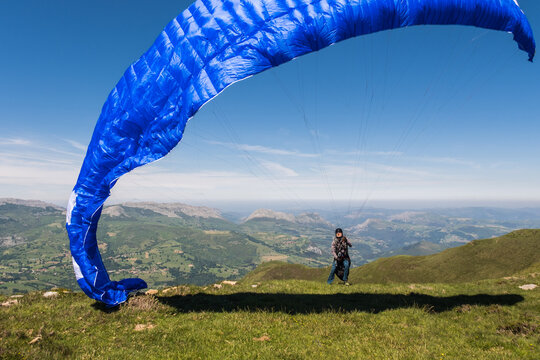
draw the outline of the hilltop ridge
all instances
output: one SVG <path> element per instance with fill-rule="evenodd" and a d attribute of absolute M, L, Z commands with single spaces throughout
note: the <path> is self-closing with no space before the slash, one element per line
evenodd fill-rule
<path fill-rule="evenodd" d="M 59 206 L 54 204 L 38 200 L 27 200 L 12 198 L 0 198 L 0 206 L 3 205 L 7 204 L 25 206 L 45 209 L 48 208 L 53 208 L 53 209 L 61 211 L 65 211 L 65 208 Z"/>
<path fill-rule="evenodd" d="M 121 207 L 126 207 L 135 208 L 153 211 L 154 212 L 169 217 L 178 218 L 182 215 L 210 219 L 210 218 L 221 219 L 223 220 L 220 210 L 204 206 L 196 206 L 180 203 L 167 203 L 145 202 L 128 202 L 105 207 L 103 214 L 109 214 L 113 213 L 112 211 Z"/>
<path fill-rule="evenodd" d="M 286 221 L 286 222 L 302 224 L 306 225 L 309 224 L 315 224 L 319 225 L 332 226 L 332 224 L 327 220 L 323 218 L 320 214 L 313 212 L 305 212 L 298 215 L 267 209 L 261 209 L 254 210 L 250 215 L 243 219 L 243 224 L 253 220 L 261 220 L 266 219 Z"/>

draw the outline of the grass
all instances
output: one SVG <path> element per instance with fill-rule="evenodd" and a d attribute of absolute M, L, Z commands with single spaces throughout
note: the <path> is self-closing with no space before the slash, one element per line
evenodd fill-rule
<path fill-rule="evenodd" d="M 538 282 L 538 273 L 522 273 L 509 278 L 465 283 L 437 284 L 382 284 L 356 283 L 349 287 L 336 284 L 329 286 L 322 282 L 300 280 L 244 281 L 234 286 L 212 287 L 181 286 L 161 290 L 156 296 L 146 295 L 135 296 L 118 308 L 108 309 L 94 302 L 81 293 L 61 293 L 56 299 L 46 299 L 38 292 L 24 295 L 19 304 L 0 308 L 0 359 L 108 359 L 112 358 L 155 359 L 334 359 L 340 354 L 355 359 L 537 359 L 540 354 L 540 290 L 525 291 L 518 288 L 521 284 Z"/>
<path fill-rule="evenodd" d="M 144 359 L 333 359 L 339 356 L 360 359 L 540 359 L 540 290 L 522 291 L 520 285 L 539 282 L 540 272 L 538 257 L 540 230 L 523 230 L 502 237 L 478 241 L 434 255 L 417 257 L 401 256 L 380 260 L 353 270 L 351 276 L 352 286 L 326 285 L 327 269 L 275 262 L 263 264 L 236 285 L 206 286 L 180 286 L 162 289 L 155 295 L 138 294 L 121 306 L 110 309 L 91 300 L 81 293 L 60 290 L 57 298 L 44 298 L 42 292 L 33 292 L 16 299 L 0 295 L 0 303 L 17 300 L 17 304 L 0 307 L 0 359 L 108 359 L 113 358 Z"/>

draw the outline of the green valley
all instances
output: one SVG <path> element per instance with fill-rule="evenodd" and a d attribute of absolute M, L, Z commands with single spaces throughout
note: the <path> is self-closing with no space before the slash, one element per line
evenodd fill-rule
<path fill-rule="evenodd" d="M 362 214 L 343 215 L 327 213 L 324 217 L 313 210 L 293 214 L 260 208 L 248 216 L 232 220 L 213 208 L 174 203 L 141 202 L 111 205 L 104 208 L 98 231 L 98 245 L 105 264 L 113 280 L 131 277 L 142 277 L 152 288 L 183 284 L 205 285 L 228 279 L 238 279 L 265 262 L 281 261 L 292 266 L 309 266 L 312 272 L 323 274 L 331 259 L 330 244 L 335 224 L 343 224 L 347 235 L 354 245 L 351 251 L 353 266 L 368 265 L 353 269 L 352 275 L 363 273 L 361 278 L 368 281 L 379 281 L 387 279 L 387 273 L 393 273 L 394 261 L 400 261 L 408 270 L 399 272 L 404 281 L 425 273 L 424 267 L 432 267 L 430 281 L 439 279 L 443 271 L 462 255 L 451 250 L 444 251 L 445 261 L 433 263 L 430 257 L 418 258 L 399 257 L 389 262 L 379 258 L 402 254 L 411 255 L 427 255 L 468 243 L 468 249 L 477 249 L 477 239 L 484 234 L 487 238 L 508 233 L 521 225 L 535 225 L 538 221 L 537 213 L 532 210 L 517 212 L 525 217 L 521 220 L 507 212 L 490 209 L 464 209 L 461 218 L 458 210 L 403 211 L 379 209 L 365 209 Z M 73 273 L 69 244 L 65 228 L 65 210 L 57 206 L 37 201 L 10 199 L 0 199 L 0 293 L 11 294 L 60 287 L 78 290 Z M 505 263 L 503 246 L 499 253 L 484 263 Z M 471 273 L 468 264 L 459 263 L 464 273 Z M 492 273 L 488 265 L 483 272 Z"/>

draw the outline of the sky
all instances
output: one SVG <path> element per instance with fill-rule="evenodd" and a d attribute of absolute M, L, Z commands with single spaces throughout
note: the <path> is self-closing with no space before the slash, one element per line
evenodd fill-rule
<path fill-rule="evenodd" d="M 137 169 L 119 180 L 108 203 L 128 201 L 174 201 L 202 205 L 224 204 L 233 202 L 284 203 L 300 209 L 316 202 L 340 209 L 389 203 L 419 203 L 464 205 L 529 206 L 540 204 L 540 148 L 537 137 L 540 132 L 540 66 L 528 62 L 526 53 L 519 51 L 510 34 L 469 27 L 449 26 L 423 26 L 388 31 L 348 40 L 233 85 L 201 109 L 188 124 L 182 142 L 161 161 Z M 72 190 L 103 103 L 127 67 L 149 47 L 166 24 L 188 6 L 191 1 L 30 1 L 0 2 L 0 32 L 2 80 L 0 84 L 0 197 L 44 200 L 64 205 Z M 540 34 L 540 1 L 519 0 L 536 34 Z"/>

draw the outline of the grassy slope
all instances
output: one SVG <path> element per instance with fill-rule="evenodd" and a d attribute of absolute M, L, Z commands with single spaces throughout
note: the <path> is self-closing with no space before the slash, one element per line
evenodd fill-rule
<path fill-rule="evenodd" d="M 538 231 L 521 231 L 496 239 L 478 241 L 461 249 L 452 249 L 439 254 L 439 262 L 425 260 L 429 266 L 442 266 L 443 260 L 458 262 L 446 270 L 461 274 L 466 270 L 457 254 L 470 256 L 466 263 L 470 268 L 501 256 L 509 262 L 513 254 L 520 254 L 521 261 L 516 264 L 497 263 L 516 269 L 513 276 L 496 279 L 460 283 L 454 282 L 459 276 L 437 270 L 448 279 L 449 283 L 395 283 L 377 284 L 358 281 L 349 287 L 325 285 L 326 269 L 313 269 L 300 265 L 289 266 L 277 263 L 265 263 L 235 286 L 210 287 L 182 286 L 161 290 L 157 296 L 143 295 L 133 297 L 118 309 L 106 309 L 80 293 L 61 293 L 58 298 L 46 299 L 38 292 L 24 295 L 16 305 L 0 307 L 0 359 L 75 358 L 86 359 L 131 358 L 164 359 L 328 359 L 343 351 L 351 358 L 368 359 L 538 359 L 540 352 L 540 290 L 524 291 L 518 286 L 529 283 L 538 283 L 540 264 L 536 262 Z M 264 280 L 270 278 L 298 277 L 322 280 Z M 490 278 L 496 269 L 481 273 Z M 5 296 L 0 296 L 0 303 L 11 299 Z M 389 271 L 383 267 L 372 271 Z"/>
<path fill-rule="evenodd" d="M 409 245 L 397 250 L 393 250 L 383 253 L 383 257 L 388 257 L 398 255 L 409 255 L 413 256 L 430 255 L 435 254 L 442 251 L 446 248 L 444 245 L 434 243 L 427 241 L 420 241 L 420 242 Z"/>
<path fill-rule="evenodd" d="M 515 273 L 526 269 L 540 262 L 540 230 L 520 230 L 497 238 L 473 241 L 460 247 L 448 249 L 440 253 L 427 256 L 399 256 L 379 259 L 373 262 L 351 270 L 350 280 L 355 283 L 362 282 L 382 283 L 391 282 L 421 283 L 436 282 L 461 282 L 509 276 Z M 297 279 L 322 281 L 327 277 L 329 268 L 321 269 L 310 268 L 300 265 L 293 265 L 275 262 L 260 265 L 257 269 L 245 276 L 248 281 L 279 279 Z"/>
<path fill-rule="evenodd" d="M 261 282 L 255 289 L 250 281 L 234 286 L 224 285 L 221 289 L 180 286 L 162 291 L 156 296 L 145 295 L 133 297 L 118 309 L 108 310 L 98 305 L 81 293 L 62 293 L 57 299 L 44 299 L 40 293 L 26 294 L 16 306 L 0 307 L 0 359 L 61 359 L 65 358 L 92 359 L 126 358 L 132 359 L 189 359 L 334 359 L 339 352 L 346 352 L 348 358 L 361 359 L 537 359 L 540 352 L 540 290 L 522 291 L 518 285 L 538 281 L 538 274 L 525 274 L 520 277 L 459 284 L 359 284 L 348 287 L 337 285 L 329 286 L 322 282 L 292 280 Z"/>
<path fill-rule="evenodd" d="M 399 256 L 392 258 L 383 258 L 359 268 L 354 274 L 359 281 L 380 282 L 392 281 L 397 282 L 454 282 L 471 281 L 508 276 L 527 268 L 540 261 L 540 230 L 520 230 L 497 238 L 473 241 L 460 247 L 449 249 L 435 255 L 414 257 L 406 256 Z"/>

